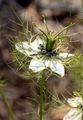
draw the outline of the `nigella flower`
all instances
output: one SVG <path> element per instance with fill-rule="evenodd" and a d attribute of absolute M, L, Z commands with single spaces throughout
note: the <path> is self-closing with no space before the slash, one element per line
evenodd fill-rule
<path fill-rule="evenodd" d="M 30 63 L 29 68 L 30 69 L 34 72 L 41 72 L 39 71 L 43 70 L 47 68 L 50 68 L 52 71 L 56 73 L 62 77 L 63 77 L 65 73 L 65 69 L 63 64 L 61 60 L 72 56 L 72 54 L 64 53 L 58 53 L 58 52 L 54 47 L 55 41 L 51 41 L 47 40 L 48 41 L 42 40 L 38 38 L 37 40 L 36 38 L 33 42 L 29 43 L 25 41 L 26 42 L 17 43 L 16 45 L 16 49 L 20 52 L 27 56 L 31 57 L 32 59 Z"/>
<path fill-rule="evenodd" d="M 83 99 L 80 97 L 75 97 L 73 98 L 69 98 L 67 101 L 69 105 L 71 108 L 69 112 L 64 116 L 63 120 L 83 120 Z"/>

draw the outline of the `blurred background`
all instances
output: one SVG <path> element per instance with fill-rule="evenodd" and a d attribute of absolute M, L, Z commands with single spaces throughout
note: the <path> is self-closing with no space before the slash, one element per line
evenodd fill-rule
<path fill-rule="evenodd" d="M 45 16 L 45 18 L 48 26 L 50 30 L 55 32 L 56 33 L 71 23 L 76 23 L 70 28 L 69 33 L 71 34 L 78 33 L 74 36 L 72 36 L 70 41 L 69 42 L 69 46 L 70 52 L 80 51 L 83 57 L 83 10 L 82 4 L 83 6 L 82 0 L 30 0 L 0 0 L 0 120 L 39 120 L 38 115 L 39 106 L 38 104 L 37 89 L 34 84 L 33 80 L 35 80 L 35 78 L 30 78 L 33 79 L 32 81 L 28 78 L 24 78 L 17 70 L 17 66 L 14 61 L 15 61 L 13 57 L 12 56 L 12 47 L 9 41 L 11 37 L 11 41 L 14 41 L 13 37 L 16 38 L 22 37 L 20 38 L 26 40 L 22 35 L 19 35 L 20 32 L 21 31 L 23 31 L 23 26 L 20 26 L 21 21 L 20 19 L 24 20 L 23 25 L 27 26 L 27 30 L 31 30 L 32 34 L 36 34 L 38 31 L 37 27 L 41 28 L 44 31 L 46 31 L 46 28 L 43 22 Z M 66 99 L 67 98 L 72 96 L 73 91 L 78 90 L 79 90 L 83 91 L 83 58 L 82 56 L 80 59 L 79 57 L 79 62 L 72 63 L 72 67 L 69 73 L 67 72 L 65 77 L 61 79 L 58 78 L 54 76 L 51 76 L 48 80 L 48 87 L 51 92 L 55 97 L 56 93 L 60 98 L 62 101 L 63 99 L 63 95 Z M 62 120 L 64 115 L 68 110 L 67 106 L 63 106 L 58 109 L 56 103 L 53 101 L 51 112 L 47 112 L 45 120 Z M 38 26 L 32 28 L 32 24 Z M 46 109 L 47 110 L 48 106 Z"/>

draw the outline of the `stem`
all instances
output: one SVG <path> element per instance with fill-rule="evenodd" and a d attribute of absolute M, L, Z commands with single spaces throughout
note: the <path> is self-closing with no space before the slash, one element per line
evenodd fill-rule
<path fill-rule="evenodd" d="M 6 95 L 5 97 L 3 86 L 0 86 L 0 91 L 4 104 L 9 115 L 9 120 L 16 120 L 15 116 L 14 115 L 10 105 L 8 99 Z"/>
<path fill-rule="evenodd" d="M 45 103 L 46 89 L 46 81 L 44 71 L 41 73 L 41 77 L 39 82 L 41 83 L 39 83 L 40 87 L 39 85 L 40 89 L 40 120 L 44 120 L 44 115 L 45 107 Z"/>
<path fill-rule="evenodd" d="M 43 120 L 43 115 L 44 113 L 43 114 L 44 110 L 44 101 L 43 97 L 44 99 L 43 88 L 42 82 L 41 80 L 40 89 L 40 120 Z"/>

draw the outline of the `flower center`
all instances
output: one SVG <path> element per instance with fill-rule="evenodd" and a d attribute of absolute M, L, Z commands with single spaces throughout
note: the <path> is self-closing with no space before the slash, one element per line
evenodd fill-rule
<path fill-rule="evenodd" d="M 58 55 L 58 52 L 57 51 L 53 49 L 49 51 L 46 49 L 44 45 L 40 44 L 39 46 L 40 52 L 42 55 L 48 55 L 46 56 L 50 57 Z"/>

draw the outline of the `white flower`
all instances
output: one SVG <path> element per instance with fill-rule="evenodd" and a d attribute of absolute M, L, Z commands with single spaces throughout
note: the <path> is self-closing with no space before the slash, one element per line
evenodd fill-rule
<path fill-rule="evenodd" d="M 67 100 L 67 101 L 71 108 L 69 112 L 68 111 L 67 115 L 64 115 L 66 116 L 62 119 L 65 120 L 83 120 L 82 116 L 83 114 L 83 101 L 81 97 L 74 97 L 76 98 L 71 98 Z"/>
<path fill-rule="evenodd" d="M 58 74 L 62 77 L 64 76 L 65 72 L 64 66 L 63 65 L 60 59 L 64 59 L 68 57 L 70 57 L 73 55 L 71 54 L 65 53 L 61 53 L 57 55 L 57 59 L 54 59 L 54 57 L 47 57 L 47 59 L 44 55 L 44 52 L 47 52 L 44 50 L 41 51 L 42 47 L 44 47 L 46 43 L 44 43 L 46 42 L 40 39 L 35 39 L 34 41 L 29 44 L 28 42 L 24 42 L 18 43 L 16 45 L 16 49 L 20 52 L 26 55 L 27 56 L 31 57 L 33 58 L 30 63 L 29 67 L 32 71 L 37 72 L 38 72 L 47 68 L 49 68 L 54 72 Z M 42 55 L 41 53 L 42 51 Z"/>

